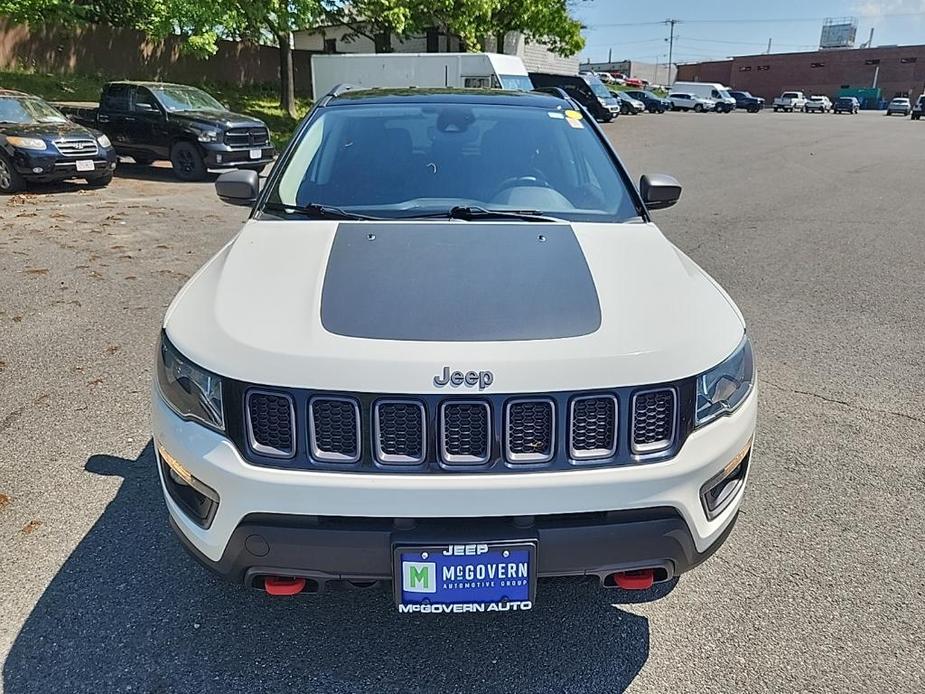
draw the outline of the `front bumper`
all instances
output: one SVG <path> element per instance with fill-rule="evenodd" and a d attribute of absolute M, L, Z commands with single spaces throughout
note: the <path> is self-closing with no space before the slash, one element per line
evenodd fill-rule
<path fill-rule="evenodd" d="M 197 479 L 217 493 L 219 501 L 206 528 L 195 522 L 168 494 L 161 464 L 161 481 L 171 521 L 186 546 L 207 565 L 237 581 L 248 580 L 257 570 L 370 578 L 387 578 L 390 562 L 388 550 L 393 542 L 447 541 L 458 535 L 470 542 L 480 538 L 538 538 L 540 575 L 594 574 L 637 566 L 663 566 L 670 577 L 687 570 L 707 557 L 726 536 L 742 501 L 748 473 L 729 504 L 713 519 L 706 515 L 700 489 L 754 440 L 758 393 L 754 391 L 736 412 L 692 433 L 674 459 L 649 464 L 516 474 L 465 473 L 453 474 L 389 474 L 273 469 L 250 465 L 227 438 L 198 424 L 181 420 L 153 390 L 153 425 L 156 447 L 176 459 Z M 246 546 L 251 536 L 258 536 L 256 553 Z"/>
<path fill-rule="evenodd" d="M 28 181 L 43 182 L 50 182 L 78 178 L 91 178 L 103 176 L 115 169 L 117 162 L 117 156 L 113 148 L 100 148 L 95 156 L 86 159 L 92 159 L 94 167 L 92 171 L 77 171 L 77 162 L 82 157 L 66 157 L 52 150 L 39 151 L 20 149 L 13 149 L 10 153 L 13 164 L 17 172 Z"/>
<path fill-rule="evenodd" d="M 204 160 L 207 167 L 211 169 L 230 168 L 245 165 L 255 166 L 268 164 L 273 161 L 276 154 L 275 148 L 271 146 L 257 146 L 245 148 L 233 148 L 223 143 L 201 144 L 204 154 Z M 259 152 L 259 157 L 252 157 L 251 152 Z"/>

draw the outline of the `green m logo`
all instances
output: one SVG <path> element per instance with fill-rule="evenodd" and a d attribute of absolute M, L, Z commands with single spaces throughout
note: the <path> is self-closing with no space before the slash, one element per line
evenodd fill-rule
<path fill-rule="evenodd" d="M 425 593 L 435 593 L 437 589 L 436 584 L 436 564 L 431 562 L 404 562 L 402 568 L 403 588 L 406 592 Z"/>

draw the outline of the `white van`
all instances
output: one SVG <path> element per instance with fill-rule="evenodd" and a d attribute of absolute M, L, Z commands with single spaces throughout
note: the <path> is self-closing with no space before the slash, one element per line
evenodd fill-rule
<path fill-rule="evenodd" d="M 429 87 L 496 88 L 531 91 L 533 87 L 523 62 L 516 56 L 485 53 L 411 53 L 405 54 L 358 54 L 314 55 L 311 61 L 314 100 L 318 100 L 339 84 L 368 88 L 383 87 Z"/>
<path fill-rule="evenodd" d="M 729 92 L 728 88 L 719 83 L 691 82 L 676 82 L 671 86 L 672 91 L 683 92 L 689 93 L 706 99 L 710 99 L 716 102 L 716 111 L 727 113 L 734 111 L 736 107 L 736 102 Z"/>

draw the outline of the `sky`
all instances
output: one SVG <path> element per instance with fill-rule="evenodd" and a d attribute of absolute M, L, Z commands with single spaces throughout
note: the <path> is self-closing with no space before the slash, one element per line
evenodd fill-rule
<path fill-rule="evenodd" d="M 614 60 L 630 59 L 650 63 L 667 61 L 669 27 L 662 23 L 669 18 L 680 20 L 675 29 L 674 62 L 693 62 L 703 60 L 721 60 L 730 56 L 766 52 L 770 38 L 772 53 L 814 50 L 818 47 L 823 20 L 828 17 L 855 17 L 860 20 L 855 46 L 868 41 L 870 29 L 875 28 L 873 45 L 908 44 L 925 44 L 925 0 L 736 0 L 650 0 L 646 2 L 633 2 L 629 0 L 573 0 L 574 15 L 588 27 L 584 32 L 586 46 L 580 55 L 581 60 L 605 61 L 611 48 Z"/>

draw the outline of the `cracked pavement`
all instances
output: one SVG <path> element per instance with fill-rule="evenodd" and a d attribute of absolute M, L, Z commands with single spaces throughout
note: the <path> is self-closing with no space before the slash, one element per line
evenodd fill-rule
<path fill-rule="evenodd" d="M 925 418 L 925 241 L 921 187 L 925 126 L 905 119 L 769 113 L 717 115 L 673 113 L 622 118 L 605 127 L 635 179 L 643 173 L 672 172 L 685 186 L 680 205 L 654 215 L 666 235 L 718 280 L 742 308 L 754 341 L 761 376 L 759 426 L 748 495 L 735 532 L 713 559 L 675 584 L 643 595 L 601 591 L 592 581 L 558 580 L 542 584 L 534 612 L 515 616 L 399 617 L 385 593 L 367 590 L 283 602 L 217 582 L 186 556 L 170 534 L 152 463 L 147 400 L 154 344 L 165 307 L 186 278 L 235 233 L 246 212 L 219 203 L 210 184 L 181 184 L 164 169 L 123 166 L 110 189 L 92 192 L 66 185 L 0 200 L 0 650 L 0 690 L 7 692 L 285 692 L 534 692 L 925 691 Z"/>

